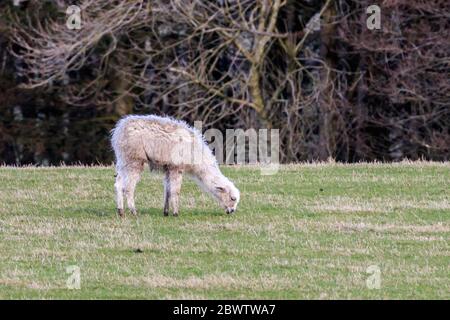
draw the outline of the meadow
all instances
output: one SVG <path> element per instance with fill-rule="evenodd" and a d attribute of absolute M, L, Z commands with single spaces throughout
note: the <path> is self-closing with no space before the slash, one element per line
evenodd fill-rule
<path fill-rule="evenodd" d="M 363 164 L 343 165 L 335 163 L 284 165 L 276 175 L 262 176 L 257 166 L 223 167 L 223 172 L 233 180 L 241 191 L 241 202 L 235 215 L 226 215 L 208 195 L 202 194 L 197 186 L 187 178 L 183 181 L 180 217 L 164 217 L 162 213 L 162 175 L 145 172 L 136 192 L 136 200 L 139 216 L 120 219 L 116 214 L 113 189 L 114 167 L 0 167 L 0 299 L 9 299 L 308 299 L 450 299 L 450 163 L 404 162 L 393 164 Z M 69 289 L 66 282 L 71 273 L 66 269 L 76 265 L 80 271 L 80 289 Z M 367 285 L 374 276 L 379 278 L 379 288 Z"/>

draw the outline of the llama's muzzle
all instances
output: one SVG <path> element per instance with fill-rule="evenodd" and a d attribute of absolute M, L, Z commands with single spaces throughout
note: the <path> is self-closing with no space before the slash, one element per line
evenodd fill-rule
<path fill-rule="evenodd" d="M 226 212 L 227 214 L 231 214 L 235 212 L 235 209 L 233 208 L 226 208 Z"/>

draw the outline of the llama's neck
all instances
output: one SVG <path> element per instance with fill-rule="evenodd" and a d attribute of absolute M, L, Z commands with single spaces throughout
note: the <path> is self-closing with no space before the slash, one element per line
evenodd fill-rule
<path fill-rule="evenodd" d="M 192 167 L 192 173 L 200 179 L 203 179 L 205 175 L 222 175 L 218 167 L 216 159 L 209 148 L 206 144 L 202 144 L 201 149 L 197 150 L 201 152 L 196 153 L 197 156 Z"/>
<path fill-rule="evenodd" d="M 190 169 L 190 173 L 204 191 L 211 192 L 214 188 L 216 184 L 224 178 L 217 164 L 216 159 L 211 150 L 202 140 L 199 144 L 201 144 L 201 148 L 196 150 L 201 151 L 196 155 L 199 156 L 195 159 L 199 161 L 192 165 Z"/>
<path fill-rule="evenodd" d="M 192 174 L 194 178 L 203 190 L 207 192 L 211 192 L 219 181 L 222 180 L 223 176 L 218 166 L 214 163 L 215 164 L 206 164 L 194 166 L 194 170 L 193 170 Z"/>

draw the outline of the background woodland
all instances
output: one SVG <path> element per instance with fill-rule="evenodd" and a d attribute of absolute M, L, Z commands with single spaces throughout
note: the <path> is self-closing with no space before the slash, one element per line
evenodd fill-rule
<path fill-rule="evenodd" d="M 398 161 L 404 159 L 450 160 L 450 2 L 446 0 L 391 0 L 379 1 L 333 0 L 319 1 L 297 0 L 210 0 L 160 0 L 4 1 L 0 1 L 0 163 L 21 165 L 31 163 L 38 164 L 111 163 L 113 156 L 109 142 L 109 132 L 119 118 L 129 113 L 170 115 L 191 123 L 201 119 L 205 128 L 267 128 L 280 129 L 280 157 L 283 162 L 311 161 L 332 159 L 344 162 L 369 161 Z M 67 29 L 66 8 L 73 3 L 81 8 L 82 29 L 76 30 Z M 381 30 L 368 30 L 366 8 L 374 3 L 381 7 Z"/>

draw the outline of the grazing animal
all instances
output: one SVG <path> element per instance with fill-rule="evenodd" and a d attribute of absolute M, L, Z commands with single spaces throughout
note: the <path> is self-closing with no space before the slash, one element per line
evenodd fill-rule
<path fill-rule="evenodd" d="M 111 143 L 116 157 L 116 174 L 115 187 L 117 206 L 119 216 L 124 216 L 124 195 L 126 198 L 128 207 L 132 214 L 137 215 L 134 199 L 135 188 L 146 163 L 148 163 L 151 171 L 155 169 L 164 171 L 165 175 L 164 184 L 164 215 L 168 216 L 170 206 L 175 217 L 179 212 L 179 198 L 183 173 L 190 175 L 204 191 L 212 195 L 225 210 L 229 214 L 236 210 L 240 197 L 239 191 L 232 182 L 221 173 L 215 158 L 200 132 L 183 122 L 170 118 L 151 115 L 143 116 L 131 115 L 121 119 L 112 131 Z"/>

